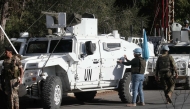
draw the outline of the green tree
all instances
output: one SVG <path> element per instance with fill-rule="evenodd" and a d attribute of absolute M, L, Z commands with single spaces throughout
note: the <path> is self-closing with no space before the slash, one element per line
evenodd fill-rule
<path fill-rule="evenodd" d="M 148 20 L 146 15 L 140 13 L 142 6 L 143 1 L 141 0 L 116 0 L 114 4 L 115 10 L 115 14 L 119 20 L 117 20 L 117 26 L 118 24 L 117 28 L 121 29 L 122 33 L 122 35 L 126 36 L 130 36 L 131 35 L 130 30 L 130 26 L 133 26 L 133 36 L 142 36 L 142 30 L 141 23 L 143 20 L 144 24 L 143 22 L 143 27 L 147 28 L 147 22 Z"/>
<path fill-rule="evenodd" d="M 1 4 L 1 8 L 0 6 L 1 10 L 0 8 L 1 12 L 1 18 L 0 16 L 1 20 L 0 18 L 0 24 L 5 31 L 5 27 L 8 16 L 9 15 L 8 10 L 9 6 L 8 8 L 9 1 L 7 0 L 2 0 L 0 4 Z M 2 30 L 0 30 L 0 40 L 3 41 L 4 41 L 4 32 L 3 34 Z"/>
<path fill-rule="evenodd" d="M 19 37 L 19 33 L 24 31 L 28 31 L 30 34 L 30 36 L 36 36 L 34 37 L 43 36 L 48 33 L 46 28 L 45 21 L 45 16 L 41 13 L 42 11 L 55 12 L 66 12 L 68 16 L 67 18 L 69 17 L 71 13 L 79 13 L 77 14 L 89 13 L 94 14 L 97 19 L 98 17 L 98 29 L 99 33 L 109 33 L 113 31 L 111 30 L 117 29 L 122 36 L 129 36 L 130 34 L 130 25 L 133 25 L 134 29 L 133 33 L 137 36 L 138 35 L 140 35 L 141 31 L 140 32 L 141 26 L 141 20 L 143 19 L 146 25 L 147 19 L 147 18 L 142 15 L 138 15 L 140 8 L 136 5 L 131 6 L 133 7 L 128 7 L 122 8 L 118 6 L 114 5 L 115 4 L 115 0 L 103 0 L 99 1 L 95 0 L 82 0 L 84 1 L 78 0 L 31 0 L 21 1 L 17 0 L 19 1 L 15 1 L 17 5 L 13 6 L 19 8 L 15 11 L 11 11 L 11 13 L 8 22 L 7 20 L 6 31 L 10 37 Z M 132 3 L 138 4 L 133 1 L 139 1 L 137 0 L 132 1 L 134 2 Z"/>
<path fill-rule="evenodd" d="M 174 8 L 175 14 L 174 15 L 175 17 L 174 18 L 175 22 L 181 23 L 183 26 L 183 23 L 185 19 L 190 20 L 190 10 L 189 9 L 190 5 L 190 1 L 188 0 L 177 0 L 176 2 L 175 0 L 175 4 Z"/>

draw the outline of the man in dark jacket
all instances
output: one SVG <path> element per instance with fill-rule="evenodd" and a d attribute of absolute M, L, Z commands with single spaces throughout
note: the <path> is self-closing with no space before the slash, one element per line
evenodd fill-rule
<path fill-rule="evenodd" d="M 164 45 L 162 48 L 162 55 L 158 57 L 158 59 L 156 63 L 156 80 L 159 80 L 159 75 L 160 77 L 161 83 L 164 89 L 165 96 L 167 101 L 167 105 L 168 104 L 172 102 L 171 97 L 175 87 L 174 77 L 173 76 L 173 72 L 175 72 L 175 78 L 178 78 L 178 74 L 174 59 L 173 58 L 172 56 L 168 54 L 169 48 L 167 45 Z"/>
<path fill-rule="evenodd" d="M 133 50 L 134 54 L 134 56 L 135 58 L 130 61 L 130 59 L 129 61 L 125 55 L 125 60 L 126 58 L 127 62 L 122 62 L 122 60 L 119 60 L 118 63 L 121 63 L 125 65 L 129 65 L 127 66 L 131 65 L 132 82 L 132 87 L 133 91 L 132 94 L 133 92 L 132 102 L 131 104 L 127 104 L 127 106 L 136 106 L 137 93 L 138 94 L 139 92 L 140 98 L 140 105 L 145 105 L 144 99 L 143 88 L 144 74 L 146 65 L 146 61 L 141 57 L 142 51 L 142 49 L 141 48 L 137 48 Z"/>

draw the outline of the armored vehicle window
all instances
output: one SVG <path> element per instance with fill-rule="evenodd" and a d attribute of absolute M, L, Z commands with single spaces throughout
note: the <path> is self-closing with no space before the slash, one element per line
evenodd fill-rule
<path fill-rule="evenodd" d="M 18 52 L 19 52 L 21 44 L 20 42 L 13 42 L 13 44 L 15 48 L 17 51 Z M 15 52 L 12 53 L 15 54 Z"/>
<path fill-rule="evenodd" d="M 57 45 L 56 49 L 55 49 L 54 53 L 59 53 L 72 52 L 72 40 L 61 40 L 57 46 L 58 40 L 52 40 L 50 46 L 50 51 L 49 52 L 51 53 L 56 45 Z"/>
<path fill-rule="evenodd" d="M 32 41 L 30 42 L 29 42 L 26 53 L 47 53 L 48 41 Z"/>
<path fill-rule="evenodd" d="M 121 47 L 120 43 L 107 43 L 107 47 L 110 48 L 114 48 Z"/>
<path fill-rule="evenodd" d="M 169 50 L 170 48 L 169 53 L 172 54 L 189 54 L 190 52 L 190 46 L 169 46 Z"/>
<path fill-rule="evenodd" d="M 107 51 L 112 51 L 119 50 L 121 48 L 121 44 L 119 43 L 105 43 L 104 41 L 103 45 L 103 49 Z"/>

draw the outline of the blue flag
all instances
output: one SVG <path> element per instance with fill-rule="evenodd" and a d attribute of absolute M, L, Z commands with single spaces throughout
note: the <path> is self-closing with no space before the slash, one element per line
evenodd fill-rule
<path fill-rule="evenodd" d="M 143 58 L 146 60 L 148 60 L 149 56 L 149 51 L 147 39 L 146 31 L 144 29 L 143 40 L 142 53 Z"/>

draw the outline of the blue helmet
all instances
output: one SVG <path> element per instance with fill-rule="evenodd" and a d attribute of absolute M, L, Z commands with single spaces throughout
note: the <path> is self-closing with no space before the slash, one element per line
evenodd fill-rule
<path fill-rule="evenodd" d="M 141 48 L 137 48 L 132 51 L 136 54 L 142 54 L 142 49 Z"/>
<path fill-rule="evenodd" d="M 162 51 L 163 50 L 169 51 L 169 49 L 168 45 L 163 45 L 162 47 Z"/>
<path fill-rule="evenodd" d="M 186 20 L 185 19 L 184 24 L 189 24 L 189 22 L 190 21 Z"/>

